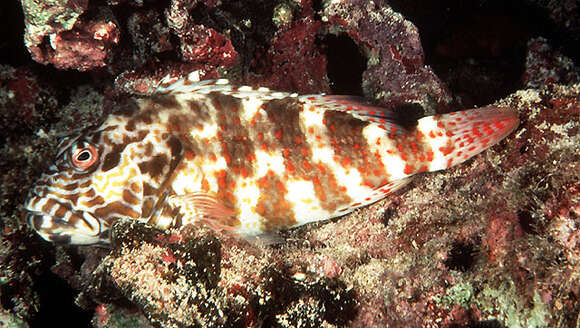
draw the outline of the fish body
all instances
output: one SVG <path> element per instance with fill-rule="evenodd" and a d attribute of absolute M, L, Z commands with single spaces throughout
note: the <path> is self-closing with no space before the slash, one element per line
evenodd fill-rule
<path fill-rule="evenodd" d="M 163 83 L 153 95 L 136 100 L 131 109 L 122 114 L 110 115 L 103 122 L 61 142 L 56 161 L 32 188 L 25 206 L 29 213 L 29 223 L 45 240 L 73 244 L 108 244 L 110 227 L 117 219 L 134 219 L 162 228 L 174 227 L 197 222 L 241 236 L 251 236 L 339 216 L 379 200 L 406 184 L 414 174 L 444 169 L 463 162 L 499 141 L 511 132 L 518 124 L 517 114 L 509 108 L 490 107 L 421 118 L 416 126 L 406 129 L 398 125 L 390 113 L 347 96 L 300 95 L 243 86 L 232 86 L 226 79 L 196 82 L 188 77 L 172 83 Z"/>

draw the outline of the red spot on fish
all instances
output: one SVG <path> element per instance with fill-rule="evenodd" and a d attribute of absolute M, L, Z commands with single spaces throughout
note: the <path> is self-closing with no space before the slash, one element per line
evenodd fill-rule
<path fill-rule="evenodd" d="M 476 127 L 474 127 L 471 131 L 473 134 L 474 135 L 477 137 L 481 137 L 482 135 L 478 128 Z"/>
<path fill-rule="evenodd" d="M 285 162 L 285 166 L 286 168 L 291 174 L 295 172 L 295 169 L 292 163 L 288 162 Z"/>
<path fill-rule="evenodd" d="M 406 164 L 404 169 L 404 173 L 408 175 L 412 174 L 414 169 L 414 166 L 407 164 Z"/>
<path fill-rule="evenodd" d="M 352 163 L 351 162 L 350 158 L 346 157 L 344 157 L 341 162 L 342 166 L 348 166 Z"/>
<path fill-rule="evenodd" d="M 361 185 L 362 185 L 366 186 L 370 188 L 374 188 L 376 186 L 370 181 L 365 179 L 365 180 L 362 181 Z"/>
<path fill-rule="evenodd" d="M 432 131 L 429 132 L 429 137 L 432 138 L 436 138 L 436 136 L 434 132 Z"/>
<path fill-rule="evenodd" d="M 286 192 L 286 188 L 283 182 L 279 181 L 277 181 L 277 187 L 278 191 L 284 192 L 284 193 Z"/>
<path fill-rule="evenodd" d="M 297 136 L 296 139 L 295 138 L 297 144 L 301 144 L 302 142 L 302 141 L 301 137 Z"/>
<path fill-rule="evenodd" d="M 226 176 L 227 172 L 225 170 L 221 170 L 217 172 L 216 173 L 216 174 L 218 178 L 218 184 L 221 189 L 226 188 Z"/>
<path fill-rule="evenodd" d="M 186 151 L 185 153 L 185 157 L 189 160 L 193 160 L 195 158 L 195 154 L 194 153 L 190 151 Z"/>
<path fill-rule="evenodd" d="M 451 153 L 454 149 L 454 147 L 452 146 L 448 147 L 441 147 L 440 146 L 439 151 L 443 153 L 444 157 L 445 156 Z"/>
<path fill-rule="evenodd" d="M 427 161 L 431 162 L 432 161 L 433 161 L 434 154 L 433 151 L 429 150 L 427 153 Z"/>

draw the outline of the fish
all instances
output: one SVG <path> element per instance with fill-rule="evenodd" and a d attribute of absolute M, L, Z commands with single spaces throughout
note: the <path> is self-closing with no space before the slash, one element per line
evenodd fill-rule
<path fill-rule="evenodd" d="M 357 97 L 319 94 L 307 95 L 274 91 L 263 87 L 237 86 L 224 79 L 198 81 L 194 73 L 179 79 L 165 78 L 151 95 L 134 97 L 115 113 L 107 116 L 99 123 L 60 141 L 55 161 L 41 176 L 30 190 L 25 205 L 29 225 L 47 241 L 73 245 L 109 245 L 111 226 L 118 220 L 136 220 L 161 229 L 177 228 L 187 224 L 201 224 L 221 232 L 243 237 L 252 237 L 344 215 L 385 198 L 408 183 L 414 175 L 446 169 L 462 163 L 497 143 L 512 132 L 519 124 L 517 112 L 509 107 L 491 106 L 419 118 L 415 124 L 402 125 L 392 111 L 370 104 Z"/>

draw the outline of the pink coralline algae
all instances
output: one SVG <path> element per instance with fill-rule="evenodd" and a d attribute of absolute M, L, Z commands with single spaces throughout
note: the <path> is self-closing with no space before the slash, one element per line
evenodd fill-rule
<path fill-rule="evenodd" d="M 99 14 L 92 18 L 81 16 L 88 5 L 88 1 L 45 1 L 21 0 L 25 14 L 26 26 L 25 42 L 34 60 L 44 64 L 53 64 L 56 68 L 63 69 L 74 68 L 83 71 L 105 66 L 110 58 L 113 47 L 119 42 L 120 32 L 109 10 L 101 10 Z"/>
<path fill-rule="evenodd" d="M 266 53 L 258 53 L 252 64 L 252 69 L 259 75 L 249 74 L 246 78 L 250 83 L 266 85 L 272 88 L 304 93 L 328 92 L 329 87 L 326 75 L 326 59 L 316 44 L 316 35 L 321 29 L 321 22 L 314 20 L 314 11 L 307 5 L 294 16 L 294 21 L 281 26 L 280 30 L 276 33 Z"/>
<path fill-rule="evenodd" d="M 347 32 L 365 53 L 369 62 L 363 77 L 363 90 L 367 96 L 377 99 L 381 105 L 392 108 L 405 103 L 419 103 L 426 110 L 432 113 L 447 107 L 451 100 L 450 96 L 446 88 L 429 67 L 424 65 L 424 56 L 417 28 L 409 21 L 381 1 L 370 2 L 357 0 L 331 2 L 324 10 L 325 18 L 331 23 L 329 29 Z"/>
<path fill-rule="evenodd" d="M 526 67 L 526 71 L 523 76 L 523 81 L 525 86 L 531 88 L 537 88 L 550 83 L 562 83 L 566 84 L 580 81 L 580 70 L 570 58 L 552 49 L 546 38 L 538 37 L 539 38 L 530 39 L 527 44 L 528 50 Z"/>

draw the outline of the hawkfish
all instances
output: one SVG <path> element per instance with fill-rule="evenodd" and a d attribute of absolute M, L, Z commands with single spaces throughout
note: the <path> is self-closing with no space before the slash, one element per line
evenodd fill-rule
<path fill-rule="evenodd" d="M 516 128 L 519 121 L 515 111 L 507 107 L 485 107 L 420 118 L 415 125 L 403 127 L 392 112 L 349 96 L 325 95 L 303 95 L 274 91 L 261 87 L 237 86 L 224 79 L 196 81 L 194 73 L 178 80 L 164 80 L 152 95 L 135 98 L 128 108 L 106 117 L 100 123 L 61 141 L 55 161 L 32 187 L 25 205 L 30 226 L 48 241 L 76 245 L 109 243 L 111 227 L 116 220 L 136 220 L 164 229 L 179 227 L 188 224 L 203 224 L 215 230 L 244 237 L 254 236 L 341 216 L 382 199 L 408 183 L 413 175 L 449 168 L 465 161 L 500 141 Z"/>

